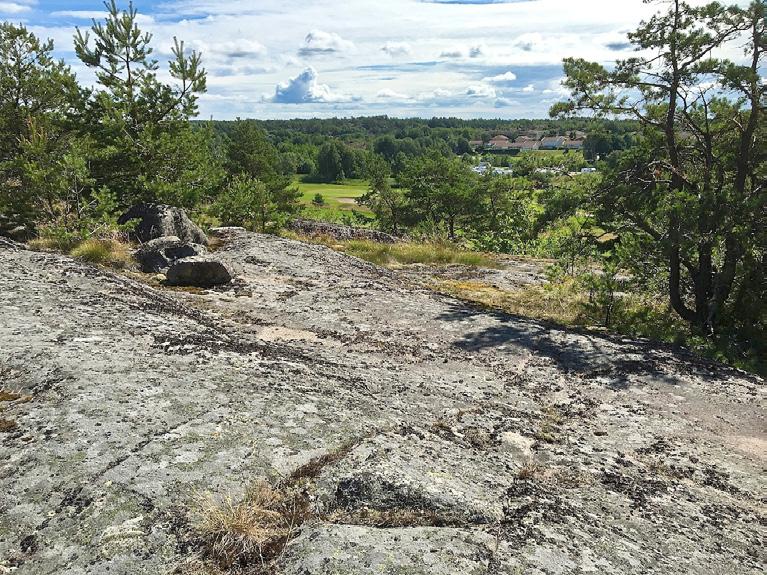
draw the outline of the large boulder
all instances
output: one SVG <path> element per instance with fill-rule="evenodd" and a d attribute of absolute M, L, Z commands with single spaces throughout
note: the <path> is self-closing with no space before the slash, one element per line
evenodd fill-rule
<path fill-rule="evenodd" d="M 174 262 L 180 259 L 207 254 L 207 250 L 205 246 L 198 244 L 182 242 L 177 236 L 164 236 L 147 242 L 134 252 L 134 257 L 140 265 L 141 272 L 150 273 L 164 272 Z"/>
<path fill-rule="evenodd" d="M 197 256 L 174 261 L 170 266 L 166 274 L 168 285 L 181 286 L 209 287 L 231 283 L 233 272 L 222 262 L 209 257 Z"/>
<path fill-rule="evenodd" d="M 123 225 L 133 220 L 139 220 L 131 233 L 131 238 L 142 243 L 166 236 L 175 236 L 185 243 L 208 244 L 208 239 L 202 230 L 188 218 L 184 210 L 172 206 L 161 204 L 144 203 L 133 206 L 118 219 L 118 223 Z"/>

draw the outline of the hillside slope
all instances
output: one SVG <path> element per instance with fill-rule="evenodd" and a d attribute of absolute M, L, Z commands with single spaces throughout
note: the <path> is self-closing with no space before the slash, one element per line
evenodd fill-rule
<path fill-rule="evenodd" d="M 150 574 L 191 571 L 197 547 L 193 525 L 199 492 L 239 495 L 254 480 L 282 478 L 311 459 L 348 446 L 341 456 L 318 471 L 311 497 L 319 518 L 307 521 L 280 559 L 277 572 L 290 574 L 647 573 L 761 573 L 765 562 L 765 413 L 763 380 L 642 343 L 575 333 L 523 319 L 478 310 L 418 288 L 396 274 L 318 246 L 263 235 L 240 234 L 217 253 L 241 274 L 235 285 L 225 290 L 194 293 L 161 289 L 59 256 L 28 251 L 10 243 L 0 244 L 0 386 L 11 393 L 0 405 L 4 426 L 0 438 L 0 571 L 21 574 Z M 419 517 L 414 523 L 382 528 L 365 519 L 373 512 Z"/>

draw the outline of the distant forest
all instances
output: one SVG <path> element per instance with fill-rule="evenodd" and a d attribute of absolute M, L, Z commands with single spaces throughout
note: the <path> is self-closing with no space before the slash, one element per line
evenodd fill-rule
<path fill-rule="evenodd" d="M 348 144 L 367 147 L 388 136 L 402 143 L 405 149 L 420 150 L 444 146 L 459 154 L 468 152 L 468 142 L 472 140 L 488 140 L 501 133 L 511 139 L 536 131 L 542 136 L 567 135 L 580 130 L 595 138 L 604 138 L 625 140 L 626 136 L 636 132 L 639 128 L 638 122 L 629 120 L 606 120 L 594 118 L 534 119 L 463 119 L 451 117 L 417 118 L 395 118 L 383 116 L 317 119 L 261 120 L 249 120 L 266 132 L 274 145 L 307 145 L 319 146 L 329 138 L 336 138 Z M 210 122 L 218 133 L 229 136 L 236 122 L 215 120 Z"/>

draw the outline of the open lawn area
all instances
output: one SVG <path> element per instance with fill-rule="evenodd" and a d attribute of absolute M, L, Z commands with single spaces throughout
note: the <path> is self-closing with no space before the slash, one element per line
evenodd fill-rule
<path fill-rule="evenodd" d="M 368 207 L 356 204 L 356 199 L 363 195 L 368 189 L 367 181 L 359 179 L 350 179 L 340 183 L 320 183 L 296 181 L 301 193 L 301 202 L 304 206 L 303 216 L 308 218 L 325 221 L 344 223 L 344 217 L 355 216 L 363 219 L 353 222 L 357 225 L 364 225 L 364 221 L 370 221 L 374 216 Z M 312 203 L 317 193 L 322 195 L 324 203 L 318 206 Z"/>
<path fill-rule="evenodd" d="M 306 205 L 311 205 L 317 193 L 321 194 L 324 200 L 325 207 L 343 210 L 349 210 L 356 209 L 360 211 L 369 212 L 368 208 L 364 206 L 358 206 L 355 200 L 364 194 L 368 189 L 368 185 L 367 181 L 359 179 L 350 179 L 340 183 L 317 183 L 297 181 L 298 187 L 302 194 L 301 198 L 301 202 Z"/>

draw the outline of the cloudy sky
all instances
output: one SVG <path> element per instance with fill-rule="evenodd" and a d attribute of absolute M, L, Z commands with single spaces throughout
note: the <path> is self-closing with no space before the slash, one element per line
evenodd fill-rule
<path fill-rule="evenodd" d="M 150 0 L 135 0 L 143 28 L 154 33 L 155 57 L 166 61 L 174 35 L 202 53 L 208 73 L 208 93 L 200 99 L 201 117 L 223 119 L 238 117 L 272 118 L 388 114 L 393 116 L 545 117 L 551 103 L 561 98 L 562 57 L 578 56 L 606 63 L 629 54 L 625 34 L 659 7 L 637 0 Z M 100 0 L 0 0 L 0 18 L 24 23 L 40 36 L 54 38 L 57 54 L 69 62 L 83 83 L 92 82 L 92 74 L 77 62 L 71 47 L 75 26 L 88 27 L 92 18 L 102 17 L 104 8 Z"/>

